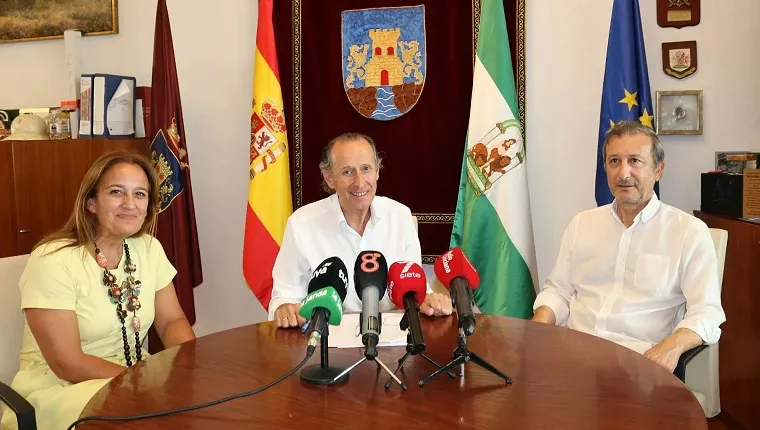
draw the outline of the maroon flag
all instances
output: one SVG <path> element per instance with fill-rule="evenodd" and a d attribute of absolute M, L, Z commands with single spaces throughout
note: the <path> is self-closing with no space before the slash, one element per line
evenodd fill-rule
<path fill-rule="evenodd" d="M 195 323 L 195 312 L 193 288 L 201 284 L 203 280 L 188 158 L 179 89 L 170 24 L 165 0 L 158 0 L 154 44 L 150 112 L 150 124 L 146 124 L 151 142 L 151 159 L 158 172 L 160 183 L 161 206 L 158 218 L 157 237 L 163 246 L 168 258 L 178 271 L 174 284 L 182 309 L 191 324 Z M 152 338 L 148 345 L 155 345 Z"/>

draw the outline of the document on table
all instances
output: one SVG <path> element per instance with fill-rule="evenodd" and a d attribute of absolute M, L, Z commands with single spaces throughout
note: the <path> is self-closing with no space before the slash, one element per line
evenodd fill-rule
<path fill-rule="evenodd" d="M 328 341 L 329 347 L 346 348 L 363 347 L 360 323 L 360 314 L 356 313 L 344 314 L 340 326 L 330 326 Z M 407 332 L 400 329 L 399 325 L 404 313 L 382 313 L 382 325 L 379 338 L 379 347 L 392 346 L 405 346 L 407 343 Z"/>

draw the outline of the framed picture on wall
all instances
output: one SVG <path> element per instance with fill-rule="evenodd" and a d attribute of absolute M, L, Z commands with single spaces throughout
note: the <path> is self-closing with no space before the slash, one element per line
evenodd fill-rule
<path fill-rule="evenodd" d="M 72 29 L 81 30 L 85 36 L 95 35 L 118 34 L 118 0 L 0 0 L 0 43 L 4 43 L 63 38 L 64 31 Z"/>
<path fill-rule="evenodd" d="M 674 91 L 656 91 L 656 98 L 657 124 L 657 133 L 661 135 L 701 135 L 703 132 L 703 107 L 702 90 L 678 90 Z"/>

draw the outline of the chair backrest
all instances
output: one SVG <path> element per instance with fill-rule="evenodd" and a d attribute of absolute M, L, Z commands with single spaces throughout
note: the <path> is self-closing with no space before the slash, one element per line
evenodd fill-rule
<path fill-rule="evenodd" d="M 726 250 L 727 248 L 728 232 L 722 229 L 710 228 L 710 233 L 713 240 L 717 257 L 719 283 L 722 289 L 722 285 L 724 270 Z"/>
<path fill-rule="evenodd" d="M 24 315 L 20 307 L 20 300 L 19 281 L 29 255 L 23 255 L 0 259 L 0 294 L 2 298 L 0 302 L 0 342 L 0 381 L 9 385 L 18 370 L 19 362 L 18 354 L 20 350 L 24 326 Z"/>

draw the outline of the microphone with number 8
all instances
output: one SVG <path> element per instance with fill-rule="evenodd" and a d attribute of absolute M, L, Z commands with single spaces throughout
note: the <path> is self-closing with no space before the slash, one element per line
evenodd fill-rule
<path fill-rule="evenodd" d="M 392 302 L 400 309 L 405 309 L 405 315 L 408 323 L 410 352 L 416 354 L 423 352 L 426 348 L 419 318 L 419 307 L 424 301 L 427 291 L 426 275 L 418 263 L 410 262 L 394 262 L 390 267 L 388 273 L 388 293 Z"/>
<path fill-rule="evenodd" d="M 354 282 L 356 291 L 362 302 L 361 323 L 362 342 L 366 346 L 365 357 L 373 360 L 377 355 L 377 346 L 379 342 L 381 323 L 379 312 L 379 302 L 385 294 L 388 272 L 388 267 L 385 257 L 379 251 L 362 251 L 357 258 L 354 269 Z"/>
<path fill-rule="evenodd" d="M 436 276 L 446 288 L 449 289 L 453 304 L 457 311 L 459 327 L 463 329 L 466 336 L 472 335 L 475 329 L 475 319 L 472 307 L 473 302 L 472 289 L 478 288 L 479 282 L 479 276 L 477 272 L 459 247 L 455 247 L 442 255 L 434 262 L 434 271 Z"/>
<path fill-rule="evenodd" d="M 347 276 L 347 268 L 339 257 L 330 257 L 323 261 L 314 272 L 308 286 L 308 294 L 301 303 L 299 315 L 307 319 L 312 319 L 309 323 L 311 330 L 307 348 L 307 354 L 312 355 L 326 331 L 328 323 L 336 326 L 341 323 L 343 312 L 343 301 L 346 297 L 348 281 Z"/>

